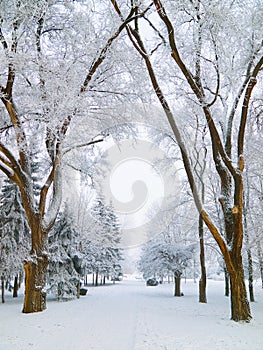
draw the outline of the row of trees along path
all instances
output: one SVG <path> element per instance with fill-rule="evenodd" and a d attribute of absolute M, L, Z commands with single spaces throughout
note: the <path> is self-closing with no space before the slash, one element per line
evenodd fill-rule
<path fill-rule="evenodd" d="M 241 252 L 243 241 L 243 200 L 244 140 L 249 107 L 263 62 L 262 53 L 262 37 L 259 41 L 259 21 L 252 21 L 252 16 L 257 19 L 257 9 L 247 1 L 245 8 L 231 2 L 222 4 L 212 1 L 198 1 L 172 7 L 169 1 L 154 0 L 147 5 L 131 1 L 129 7 L 124 7 L 122 2 L 111 0 L 98 5 L 98 12 L 92 10 L 93 4 L 86 4 L 85 11 L 73 2 L 59 3 L 44 1 L 36 2 L 5 1 L 0 3 L 1 23 L 0 31 L 1 51 L 1 71 L 0 92 L 3 120 L 1 126 L 0 159 L 0 169 L 19 188 L 31 235 L 31 252 L 24 265 L 26 280 L 23 312 L 27 313 L 45 310 L 46 306 L 45 284 L 48 261 L 48 234 L 53 226 L 60 208 L 62 192 L 61 188 L 63 148 L 65 137 L 83 103 L 86 109 L 91 103 L 96 83 L 103 84 L 103 79 L 99 79 L 104 62 L 109 57 L 113 57 L 120 35 L 125 30 L 131 44 L 129 49 L 132 56 L 131 45 L 145 64 L 145 69 L 139 64 L 142 74 L 147 73 L 155 94 L 169 122 L 179 147 L 195 203 L 201 219 L 205 222 L 221 251 L 230 277 L 231 291 L 231 318 L 236 321 L 252 319 L 245 288 L 244 271 Z M 191 161 L 181 129 L 174 116 L 174 106 L 167 97 L 170 92 L 160 86 L 173 86 L 175 92 L 173 100 L 183 96 L 185 105 L 192 103 L 195 107 L 195 112 L 203 116 L 209 132 L 211 155 L 221 186 L 220 202 L 224 216 L 224 234 L 220 232 L 204 208 L 192 168 Z M 34 196 L 32 163 L 36 153 L 46 156 L 46 170 L 40 181 L 39 196 Z M 147 32 L 141 37 L 140 24 L 143 20 L 148 22 L 152 31 L 153 48 L 143 42 Z M 229 42 L 232 37 L 230 45 L 238 45 L 235 59 L 227 55 L 233 48 L 226 49 L 221 45 Z M 235 87 L 230 91 L 234 96 L 231 106 L 225 87 L 230 85 Z M 160 65 L 153 58 L 164 47 L 159 57 Z M 217 117 L 222 114 L 226 118 L 217 124 Z M 218 126 L 226 122 L 227 127 L 222 132 Z M 102 25 L 106 21 L 109 26 L 111 34 Z M 152 23 L 149 13 L 155 17 L 157 23 Z M 32 133 L 33 128 L 40 135 L 38 139 Z M 236 30 L 229 23 L 235 19 Z M 105 72 L 111 70 L 110 66 L 104 67 Z M 85 145 L 99 142 L 90 140 Z M 185 23 L 189 25 L 190 30 L 185 30 Z M 165 72 L 158 74 L 163 65 Z M 231 61 L 235 65 L 227 69 Z M 236 76 L 230 76 L 235 69 Z M 184 14 L 185 22 L 180 22 Z M 176 36 L 181 46 L 177 46 Z M 174 78 L 174 71 L 179 79 Z"/>

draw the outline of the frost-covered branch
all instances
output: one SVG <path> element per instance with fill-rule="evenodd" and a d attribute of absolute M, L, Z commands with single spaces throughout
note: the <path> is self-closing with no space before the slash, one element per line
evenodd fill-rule
<path fill-rule="evenodd" d="M 250 102 L 251 96 L 253 89 L 257 82 L 256 78 L 259 72 L 263 65 L 263 56 L 262 56 L 257 63 L 252 73 L 250 78 L 246 89 L 244 98 L 243 103 L 241 117 L 238 136 L 238 157 L 239 157 L 243 156 L 244 140 L 245 131 L 246 125 L 247 120 L 248 108 Z"/>
<path fill-rule="evenodd" d="M 104 141 L 104 139 L 98 139 L 96 140 L 95 140 L 88 142 L 76 145 L 75 145 L 71 147 L 66 148 L 63 152 L 63 156 L 64 155 L 69 152 L 76 149 L 86 147 L 94 144 L 99 143 Z"/>
<path fill-rule="evenodd" d="M 169 38 L 169 42 L 171 50 L 171 55 L 185 77 L 187 81 L 193 92 L 197 98 L 204 112 L 210 132 L 213 150 L 213 156 L 214 160 L 217 165 L 216 169 L 218 170 L 221 175 L 223 169 L 221 163 L 221 159 L 234 178 L 236 175 L 236 170 L 233 165 L 231 161 L 225 152 L 224 148 L 213 118 L 210 110 L 208 105 L 204 99 L 203 88 L 199 87 L 192 74 L 188 69 L 182 59 L 178 51 L 177 46 L 175 40 L 174 29 L 172 24 L 160 0 L 154 0 L 157 11 L 160 18 L 164 23 L 166 27 Z"/>
<path fill-rule="evenodd" d="M 102 64 L 106 57 L 106 55 L 109 49 L 114 41 L 119 35 L 129 22 L 133 20 L 132 16 L 133 16 L 135 10 L 131 9 L 130 13 L 114 34 L 109 38 L 106 44 L 101 51 L 97 59 L 93 64 L 89 70 L 89 71 L 84 81 L 80 90 L 80 93 L 84 93 L 86 91 L 89 84 L 93 76 L 97 70 L 100 65 Z"/>

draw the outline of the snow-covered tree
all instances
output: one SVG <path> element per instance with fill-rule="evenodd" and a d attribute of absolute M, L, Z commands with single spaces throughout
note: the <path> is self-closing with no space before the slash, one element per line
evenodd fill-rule
<path fill-rule="evenodd" d="M 143 248 L 139 263 L 139 269 L 143 274 L 144 278 L 147 279 L 151 277 L 162 278 L 170 274 L 174 276 L 175 283 L 175 287 L 174 296 L 181 296 L 181 275 L 189 265 L 194 256 L 194 252 L 197 244 L 186 244 L 183 242 L 176 241 L 173 239 L 165 237 L 161 235 L 156 238 L 147 242 Z"/>
<path fill-rule="evenodd" d="M 151 5 L 159 19 L 152 28 L 152 35 L 159 39 L 150 41 L 145 39 L 145 34 L 142 35 L 140 24 L 143 20 L 146 3 L 131 2 L 143 19 L 134 20 L 134 26 L 127 24 L 126 28 L 133 46 L 144 61 L 153 89 L 165 114 L 180 149 L 183 162 L 196 206 L 203 220 L 217 243 L 225 261 L 231 283 L 231 318 L 236 321 L 251 319 L 250 307 L 247 297 L 242 256 L 243 234 L 243 172 L 245 168 L 244 146 L 249 109 L 255 96 L 257 80 L 261 77 L 263 63 L 262 48 L 262 8 L 258 2 L 204 1 L 177 2 L 172 5 L 170 0 L 154 0 Z M 191 123 L 196 114 L 200 115 L 208 132 L 209 147 L 210 151 L 209 156 L 219 179 L 221 193 L 218 194 L 224 219 L 224 232 L 219 231 L 215 223 L 211 218 L 201 199 L 192 165 L 189 149 L 189 140 L 184 138 L 184 120 Z M 121 21 L 124 13 L 116 0 L 113 5 Z M 182 101 L 184 107 L 181 113 L 177 111 Z M 185 117 L 190 112 L 190 119 Z M 158 50 L 161 54 L 156 58 Z M 149 14 L 148 21 L 152 18 Z"/>
<path fill-rule="evenodd" d="M 75 224 L 68 205 L 66 205 L 62 213 L 59 214 L 53 229 L 50 234 L 49 239 L 49 246 L 50 260 L 48 270 L 48 290 L 57 296 L 58 300 L 74 298 L 74 297 L 78 296 L 78 292 L 80 277 L 82 273 L 82 263 L 83 255 L 81 251 L 82 250 L 79 233 Z"/>
<path fill-rule="evenodd" d="M 113 61 L 109 62 L 109 67 L 104 66 L 110 48 L 124 28 L 123 23 L 117 26 L 112 17 L 105 14 L 109 13 L 109 5 L 105 2 L 45 0 L 33 1 L 29 0 L 21 1 L 6 0 L 0 2 L 0 92 L 1 104 L 0 131 L 1 135 L 0 150 L 0 170 L 19 187 L 23 206 L 29 223 L 31 235 L 31 255 L 24 264 L 26 276 L 25 294 L 23 312 L 27 313 L 41 311 L 46 308 L 46 298 L 45 289 L 48 260 L 47 248 L 48 242 L 48 234 L 52 228 L 60 208 L 62 194 L 61 185 L 63 169 L 62 164 L 64 140 L 71 124 L 71 132 L 78 125 L 72 121 L 80 114 L 87 116 L 87 107 L 95 104 L 94 97 L 106 92 L 101 86 L 108 75 Z M 39 153 L 45 169 L 40 182 L 41 186 L 39 197 L 35 197 L 33 189 L 33 175 L 31 165 L 34 161 L 32 149 L 32 138 L 36 141 L 34 145 L 34 156 Z M 85 143 L 90 144 L 96 133 L 86 119 L 89 129 Z M 78 144 L 78 140 L 74 140 L 73 144 Z M 134 15 L 133 10 L 128 17 Z"/>
<path fill-rule="evenodd" d="M 102 198 L 98 198 L 92 210 L 94 225 L 90 228 L 91 232 L 87 232 L 85 236 L 85 241 L 83 243 L 85 254 L 86 264 L 87 270 L 95 274 L 96 278 L 94 283 L 98 285 L 98 276 L 101 275 L 104 281 L 106 277 L 116 278 L 121 272 L 121 265 L 122 255 L 120 247 L 120 241 L 121 237 L 119 223 L 113 208 L 112 205 L 107 206 Z"/>

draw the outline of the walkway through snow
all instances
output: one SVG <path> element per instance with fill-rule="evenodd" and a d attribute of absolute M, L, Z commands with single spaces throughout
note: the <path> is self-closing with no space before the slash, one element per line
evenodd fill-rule
<path fill-rule="evenodd" d="M 110 285 L 103 287 L 90 287 L 88 295 L 77 300 L 69 302 L 57 302 L 49 299 L 48 310 L 42 313 L 25 315 L 21 313 L 22 296 L 18 300 L 8 299 L 6 304 L 0 306 L 0 350 L 128 350 L 171 350 L 206 349 L 213 350 L 242 349 L 259 350 L 263 349 L 263 291 L 260 286 L 256 286 L 256 297 L 258 302 L 252 306 L 254 319 L 251 324 L 238 324 L 229 320 L 229 300 L 223 296 L 224 288 L 223 283 L 218 281 L 208 281 L 208 304 L 198 304 L 197 285 L 191 281 L 183 282 L 182 287 L 185 296 L 180 298 L 173 297 L 173 285 L 166 284 L 155 287 L 146 287 L 144 281 L 132 280 L 125 280 L 115 285 Z"/>

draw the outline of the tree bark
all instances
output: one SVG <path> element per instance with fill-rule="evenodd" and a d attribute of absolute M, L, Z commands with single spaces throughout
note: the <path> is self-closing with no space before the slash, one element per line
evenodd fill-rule
<path fill-rule="evenodd" d="M 206 281 L 202 280 L 202 277 L 199 281 L 199 302 L 202 303 L 207 303 L 206 292 Z"/>
<path fill-rule="evenodd" d="M 42 254 L 42 256 L 35 257 L 31 256 L 33 260 L 29 260 L 24 263 L 25 275 L 25 296 L 24 300 L 23 313 L 29 313 L 38 312 L 42 311 L 46 309 L 46 293 L 44 290 L 46 283 L 46 275 L 48 263 L 48 259 L 47 255 Z"/>
<path fill-rule="evenodd" d="M 61 280 L 58 284 L 57 291 L 58 299 L 60 302 L 63 298 L 63 283 Z"/>
<path fill-rule="evenodd" d="M 254 294 L 253 279 L 253 267 L 252 252 L 250 246 L 250 241 L 248 223 L 247 218 L 250 208 L 250 197 L 249 178 L 248 180 L 249 173 L 249 169 L 247 166 L 246 179 L 246 196 L 244 193 L 244 206 L 243 210 L 244 218 L 244 234 L 246 245 L 247 258 L 248 268 L 247 267 L 248 272 L 249 292 L 250 302 L 255 302 Z"/>
<path fill-rule="evenodd" d="M 247 297 L 245 282 L 244 276 L 244 272 L 242 263 L 242 259 L 241 254 L 236 260 L 236 266 L 235 273 L 228 274 L 230 278 L 231 294 L 231 319 L 235 321 L 244 321 L 248 322 L 251 320 L 252 316 L 251 316 L 249 303 Z"/>
<path fill-rule="evenodd" d="M 228 297 L 229 297 L 230 293 L 229 282 L 229 277 L 226 267 L 224 267 L 225 284 L 225 296 Z"/>
<path fill-rule="evenodd" d="M 77 286 L 77 299 L 81 298 L 80 297 L 80 281 L 78 281 Z"/>
<path fill-rule="evenodd" d="M 248 274 L 249 292 L 250 302 L 255 302 L 254 292 L 253 281 L 253 263 L 251 250 L 248 246 L 247 250 L 248 266 Z"/>
<path fill-rule="evenodd" d="M 1 293 L 2 303 L 5 303 L 5 298 L 4 294 L 5 288 L 4 277 L 2 274 L 1 279 Z"/>
<path fill-rule="evenodd" d="M 258 241 L 257 244 L 257 251 L 259 262 L 260 272 L 262 287 L 263 289 L 263 258 L 261 246 L 260 241 Z"/>
<path fill-rule="evenodd" d="M 18 290 L 19 286 L 18 281 L 18 275 L 16 275 L 14 279 L 14 284 L 13 295 L 14 299 L 16 297 L 18 297 Z"/>
<path fill-rule="evenodd" d="M 22 282 L 23 277 L 23 273 L 21 271 L 19 274 L 18 285 L 18 289 L 20 289 Z"/>
<path fill-rule="evenodd" d="M 99 275 L 97 271 L 95 274 L 95 286 L 98 286 L 98 283 Z"/>
<path fill-rule="evenodd" d="M 200 257 L 201 273 L 201 277 L 199 283 L 199 302 L 202 303 L 207 303 L 206 290 L 206 276 L 205 257 L 204 243 L 203 230 L 203 221 L 201 215 L 199 217 L 199 235 L 200 253 Z"/>
<path fill-rule="evenodd" d="M 175 287 L 174 296 L 179 297 L 181 297 L 181 274 L 179 273 L 175 273 L 174 275 L 174 279 Z"/>

